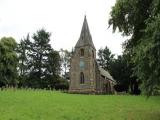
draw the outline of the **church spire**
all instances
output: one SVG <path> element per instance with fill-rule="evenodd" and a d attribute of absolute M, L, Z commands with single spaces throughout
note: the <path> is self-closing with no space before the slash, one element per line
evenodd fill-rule
<path fill-rule="evenodd" d="M 86 46 L 90 46 L 94 48 L 95 49 L 92 39 L 89 29 L 86 16 L 85 14 L 84 19 L 84 20 L 81 32 L 80 37 L 75 47 L 78 48 L 79 47 Z"/>

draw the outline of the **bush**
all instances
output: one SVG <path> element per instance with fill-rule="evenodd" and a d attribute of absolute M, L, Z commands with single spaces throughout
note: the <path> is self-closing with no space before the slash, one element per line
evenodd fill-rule
<path fill-rule="evenodd" d="M 114 89 L 118 92 L 125 92 L 123 91 L 128 92 L 128 86 L 123 85 L 119 84 L 118 84 L 114 86 Z"/>

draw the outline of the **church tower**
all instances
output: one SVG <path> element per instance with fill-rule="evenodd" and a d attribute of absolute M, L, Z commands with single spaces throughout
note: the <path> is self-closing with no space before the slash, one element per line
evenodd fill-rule
<path fill-rule="evenodd" d="M 70 79 L 70 86 L 69 91 L 72 92 L 85 93 L 94 92 L 96 88 L 96 54 L 96 50 L 94 45 L 92 39 L 89 29 L 87 21 L 86 16 L 85 16 L 80 36 L 78 41 L 76 44 L 75 49 L 73 55 L 71 59 Z"/>

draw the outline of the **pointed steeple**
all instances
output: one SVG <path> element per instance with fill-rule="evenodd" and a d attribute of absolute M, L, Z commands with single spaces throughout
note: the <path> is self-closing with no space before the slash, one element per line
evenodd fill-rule
<path fill-rule="evenodd" d="M 81 32 L 80 37 L 75 47 L 76 48 L 86 46 L 90 46 L 94 48 L 95 49 L 92 39 L 89 29 L 86 17 L 86 15 L 85 15 L 83 24 Z"/>

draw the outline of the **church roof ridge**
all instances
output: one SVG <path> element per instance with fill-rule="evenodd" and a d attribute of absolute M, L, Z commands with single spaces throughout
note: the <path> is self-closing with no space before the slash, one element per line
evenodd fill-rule
<path fill-rule="evenodd" d="M 95 47 L 93 43 L 89 28 L 86 16 L 85 14 L 84 18 L 83 25 L 82 27 L 80 36 L 78 41 L 75 47 L 77 48 L 80 47 L 88 45 L 94 48 L 95 50 Z"/>
<path fill-rule="evenodd" d="M 103 68 L 99 66 L 100 73 L 104 76 L 113 81 L 116 82 L 113 78 L 108 71 L 104 70 Z"/>

